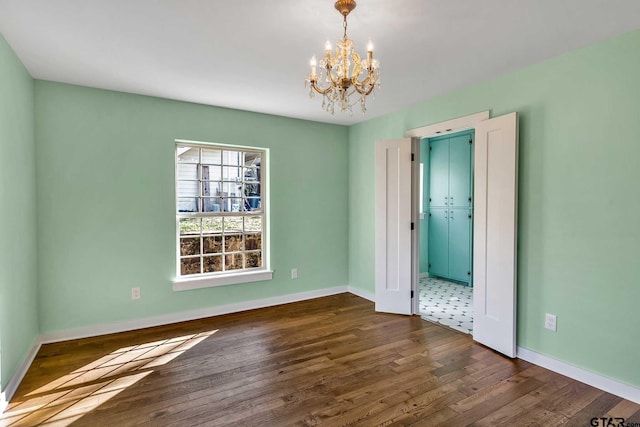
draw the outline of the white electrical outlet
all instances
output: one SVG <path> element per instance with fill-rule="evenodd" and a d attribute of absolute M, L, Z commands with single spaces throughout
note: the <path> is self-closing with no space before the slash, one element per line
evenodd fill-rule
<path fill-rule="evenodd" d="M 298 275 L 297 268 L 293 268 L 292 270 L 291 268 L 291 279 L 297 279 Z"/>
<path fill-rule="evenodd" d="M 135 287 L 131 289 L 131 296 L 132 300 L 137 300 L 141 298 L 141 294 L 140 289 L 139 287 Z"/>
<path fill-rule="evenodd" d="M 552 331 L 557 331 L 557 316 L 553 314 L 546 313 L 545 316 L 545 328 Z"/>

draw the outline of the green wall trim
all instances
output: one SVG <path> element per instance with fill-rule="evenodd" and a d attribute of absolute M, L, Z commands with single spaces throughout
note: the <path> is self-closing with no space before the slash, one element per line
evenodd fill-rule
<path fill-rule="evenodd" d="M 374 145 L 376 140 L 402 138 L 407 130 L 490 109 L 493 117 L 517 110 L 520 116 L 518 264 L 518 345 L 640 388 L 640 372 L 637 368 L 640 346 L 637 329 L 637 302 L 640 298 L 638 251 L 640 240 L 640 198 L 635 197 L 640 176 L 640 83 L 640 31 L 636 31 L 540 63 L 512 73 L 349 127 L 349 277 L 351 286 L 370 291 L 374 290 L 374 187 Z M 546 312 L 558 315 L 558 332 L 543 329 Z"/>

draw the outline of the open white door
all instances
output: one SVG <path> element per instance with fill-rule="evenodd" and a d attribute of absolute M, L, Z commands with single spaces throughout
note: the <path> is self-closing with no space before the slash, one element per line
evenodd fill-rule
<path fill-rule="evenodd" d="M 474 312 L 473 339 L 510 357 L 516 357 L 516 290 L 517 210 L 517 165 L 518 161 L 517 138 L 517 114 L 516 112 L 480 122 L 475 128 L 474 175 L 473 289 Z"/>
<path fill-rule="evenodd" d="M 412 257 L 411 246 L 411 139 L 377 141 L 375 149 L 375 283 L 375 311 L 412 315 L 411 298 L 411 261 Z"/>

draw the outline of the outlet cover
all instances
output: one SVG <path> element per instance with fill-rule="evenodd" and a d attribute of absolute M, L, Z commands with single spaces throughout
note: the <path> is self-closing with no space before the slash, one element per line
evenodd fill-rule
<path fill-rule="evenodd" d="M 552 331 L 557 331 L 557 316 L 553 314 L 546 313 L 545 316 L 545 328 Z"/>
<path fill-rule="evenodd" d="M 135 287 L 131 289 L 131 296 L 132 300 L 137 300 L 141 298 L 141 294 L 140 289 L 139 287 Z"/>
<path fill-rule="evenodd" d="M 291 279 L 297 279 L 298 275 L 297 268 L 293 268 L 292 270 L 291 268 Z"/>

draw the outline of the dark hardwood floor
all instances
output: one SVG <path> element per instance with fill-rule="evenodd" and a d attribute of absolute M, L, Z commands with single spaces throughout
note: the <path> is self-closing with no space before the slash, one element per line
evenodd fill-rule
<path fill-rule="evenodd" d="M 0 418 L 0 425 L 147 426 L 298 426 L 387 425 L 443 426 L 488 425 L 591 426 L 591 418 L 612 417 L 624 418 L 626 423 L 640 423 L 640 406 L 521 360 L 510 360 L 472 341 L 471 337 L 424 321 L 420 318 L 375 313 L 371 303 L 349 293 L 296 303 L 154 328 L 46 345 L 42 347 L 6 412 Z"/>

